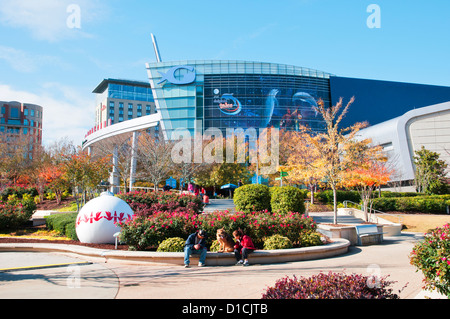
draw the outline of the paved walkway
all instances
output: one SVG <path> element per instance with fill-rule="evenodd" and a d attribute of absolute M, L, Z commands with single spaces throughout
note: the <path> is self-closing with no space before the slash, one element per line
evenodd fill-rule
<path fill-rule="evenodd" d="M 61 298 L 142 299 L 259 299 L 265 288 L 273 285 L 277 279 L 287 276 L 309 276 L 322 272 L 342 272 L 351 273 L 389 275 L 389 280 L 396 281 L 394 287 L 396 291 L 407 285 L 400 294 L 402 299 L 424 298 L 422 290 L 422 275 L 416 272 L 414 267 L 410 265 L 408 256 L 419 237 L 413 234 L 405 234 L 401 236 L 386 238 L 382 245 L 358 247 L 350 247 L 348 253 L 337 257 L 316 260 L 264 265 L 254 264 L 249 267 L 233 266 L 207 267 L 201 268 L 194 265 L 187 269 L 177 265 L 147 264 L 132 264 L 119 261 L 110 261 L 106 263 L 103 259 L 55 253 L 0 252 L 0 269 L 30 266 L 48 266 L 40 269 L 17 269 L 0 273 L 0 298 L 44 298 Z M 58 267 L 59 264 L 89 262 L 85 264 Z"/>
<path fill-rule="evenodd" d="M 190 268 L 186 269 L 179 265 L 145 264 L 132 264 L 121 261 L 109 261 L 105 264 L 105 259 L 58 253 L 0 252 L 0 269 L 11 269 L 5 272 L 0 271 L 0 298 L 27 299 L 37 298 L 42 299 L 63 298 L 74 299 L 180 299 L 184 300 L 197 299 L 259 299 L 266 288 L 275 284 L 276 280 L 286 276 L 309 276 L 323 272 L 334 272 L 357 273 L 367 275 L 376 274 L 396 282 L 393 286 L 395 292 L 402 290 L 399 294 L 402 299 L 424 299 L 426 295 L 436 299 L 443 296 L 422 291 L 422 277 L 409 262 L 409 255 L 415 243 L 422 238 L 419 234 L 406 233 L 396 237 L 387 237 L 381 245 L 359 247 L 351 246 L 348 253 L 332 258 L 275 264 L 254 264 L 249 267 L 236 266 L 198 267 L 194 265 Z M 233 208 L 232 202 L 225 200 L 220 201 L 214 200 L 207 206 L 209 211 Z M 318 223 L 329 223 L 333 217 L 333 213 L 312 213 L 311 215 Z M 350 216 L 339 216 L 339 223 L 355 223 L 359 221 Z M 35 268 L 29 266 L 45 266 Z"/>

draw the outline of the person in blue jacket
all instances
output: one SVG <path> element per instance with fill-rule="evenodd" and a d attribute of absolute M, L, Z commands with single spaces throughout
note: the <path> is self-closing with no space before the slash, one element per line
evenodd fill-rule
<path fill-rule="evenodd" d="M 184 257 L 184 264 L 185 268 L 189 268 L 190 261 L 189 257 L 193 254 L 200 254 L 199 262 L 198 266 L 201 267 L 205 266 L 205 262 L 207 253 L 206 240 L 206 232 L 203 230 L 199 230 L 199 231 L 190 235 L 186 241 L 184 249 L 185 256 Z"/>

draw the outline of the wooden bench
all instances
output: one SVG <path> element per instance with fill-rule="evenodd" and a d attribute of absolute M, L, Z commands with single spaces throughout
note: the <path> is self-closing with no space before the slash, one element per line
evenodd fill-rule
<path fill-rule="evenodd" d="M 373 224 L 366 224 L 362 225 L 357 225 L 355 226 L 357 238 L 357 245 L 363 246 L 361 245 L 380 244 L 383 240 L 383 235 L 384 233 L 379 231 L 377 225 Z"/>

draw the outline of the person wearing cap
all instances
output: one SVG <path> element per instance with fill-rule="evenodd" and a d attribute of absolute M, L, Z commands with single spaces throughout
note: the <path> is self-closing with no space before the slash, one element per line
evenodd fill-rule
<path fill-rule="evenodd" d="M 185 256 L 184 259 L 184 264 L 185 268 L 188 268 L 190 263 L 190 255 L 195 254 L 200 254 L 198 266 L 201 267 L 205 266 L 205 262 L 207 253 L 206 240 L 206 232 L 203 230 L 199 230 L 199 231 L 190 235 L 186 241 L 184 249 Z"/>

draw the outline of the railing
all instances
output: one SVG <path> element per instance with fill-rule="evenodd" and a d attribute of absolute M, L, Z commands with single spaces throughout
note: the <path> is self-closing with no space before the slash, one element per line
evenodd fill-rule
<path fill-rule="evenodd" d="M 369 210 L 369 218 L 372 219 L 372 212 L 374 212 L 373 217 L 375 217 L 377 223 L 378 221 L 378 219 L 375 213 L 381 214 L 383 215 L 394 216 L 398 218 L 398 223 L 404 224 L 403 223 L 403 217 L 399 215 L 396 215 L 387 213 L 371 208 Z M 361 211 L 365 211 L 363 209 L 363 205 L 358 203 L 353 202 L 348 200 L 345 200 L 343 203 L 345 208 L 349 208 L 347 207 L 347 203 L 351 203 L 357 205 L 355 206 L 359 206 Z"/>

